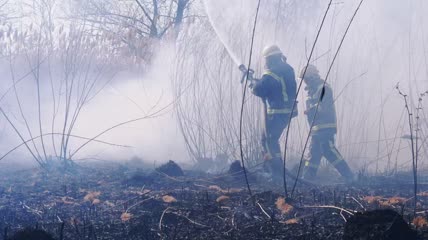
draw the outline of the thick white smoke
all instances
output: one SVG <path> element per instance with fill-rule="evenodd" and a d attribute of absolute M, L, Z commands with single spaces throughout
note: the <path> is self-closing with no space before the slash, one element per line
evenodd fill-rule
<path fill-rule="evenodd" d="M 140 117 L 168 106 L 156 118 L 143 120 L 117 128 L 101 136 L 99 140 L 133 147 L 129 148 L 116 147 L 94 142 L 82 149 L 75 158 L 128 159 L 135 155 L 149 162 L 160 162 L 168 159 L 189 160 L 186 146 L 177 121 L 177 113 L 185 113 L 183 120 L 190 124 L 188 131 L 196 130 L 195 139 L 186 139 L 203 145 L 204 154 L 213 157 L 223 152 L 237 158 L 237 132 L 239 120 L 239 106 L 242 95 L 236 61 L 248 62 L 252 29 L 257 0 L 204 0 L 205 7 L 194 5 L 200 15 L 209 14 L 209 18 L 192 22 L 190 27 L 185 24 L 177 42 L 173 44 L 166 41 L 161 43 L 149 69 L 144 69 L 144 75 L 127 71 L 118 72 L 114 69 L 104 76 L 99 87 L 111 80 L 82 110 L 73 133 L 85 137 L 91 137 L 118 123 Z M 428 3 L 421 0 L 404 1 L 394 0 L 364 1 L 352 25 L 328 79 L 335 92 L 339 129 L 337 137 L 339 149 L 355 170 L 366 166 L 373 170 L 384 171 L 387 167 L 393 168 L 397 159 L 397 167 L 404 169 L 410 166 L 409 140 L 400 137 L 409 134 L 403 101 L 394 88 L 399 81 L 400 88 L 409 95 L 411 107 L 415 110 L 419 92 L 428 90 L 427 48 L 426 13 Z M 274 43 L 280 46 L 297 73 L 305 64 L 329 0 L 317 1 L 278 0 L 274 1 L 262 1 L 255 37 L 252 67 L 261 75 L 261 51 L 265 45 Z M 359 2 L 359 0 L 333 2 L 328 14 L 312 59 L 324 78 L 349 21 Z M 22 101 L 22 107 L 34 132 L 38 130 L 37 98 L 34 79 L 30 76 L 16 87 Z M 298 156 L 301 152 L 308 128 L 305 117 L 301 114 L 293 123 L 290 146 L 293 155 Z M 49 87 L 49 72 L 44 64 L 40 74 L 44 80 L 42 91 L 42 117 L 49 120 L 52 115 L 52 100 Z M 1 152 L 5 152 L 21 142 L 10 125 L 1 117 L 0 122 Z M 10 91 L 0 103 L 19 128 L 25 132 L 25 124 L 20 116 L 14 93 Z M 261 114 L 247 106 L 244 126 L 255 133 L 247 138 L 257 138 L 259 130 L 259 119 L 253 117 Z M 0 72 L 4 77 L 0 83 L 0 93 L 5 92 L 12 84 L 9 59 L 1 59 Z M 421 119 L 421 153 L 426 159 L 426 116 L 423 109 Z M 29 71 L 27 59 L 16 59 L 14 66 L 17 78 Z M 10 155 L 5 161 L 30 158 L 24 147 L 20 147 L 19 155 Z M 303 113 L 306 92 L 302 89 L 299 99 L 299 112 Z M 70 147 L 71 151 L 86 141 L 73 138 Z M 61 76 L 61 65 L 52 64 L 54 77 Z M 250 106 L 259 104 L 259 100 L 249 95 L 246 103 Z M 45 132 L 50 132 L 51 120 L 42 125 Z M 424 98 L 422 105 L 426 108 L 428 100 Z M 62 130 L 58 124 L 55 131 Z"/>

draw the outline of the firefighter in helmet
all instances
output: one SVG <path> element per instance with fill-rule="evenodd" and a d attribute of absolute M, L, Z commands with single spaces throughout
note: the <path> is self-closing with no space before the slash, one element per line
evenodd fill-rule
<path fill-rule="evenodd" d="M 320 78 L 319 73 L 316 67 L 312 65 L 308 65 L 307 68 L 302 70 L 299 77 L 302 78 L 306 85 L 305 89 L 308 95 L 305 114 L 310 125 L 314 121 L 311 133 L 311 137 L 310 154 L 309 158 L 305 161 L 303 173 L 303 178 L 309 180 L 313 180 L 315 177 L 320 164 L 321 158 L 324 157 L 328 160 L 347 181 L 352 181 L 354 177 L 353 173 L 344 159 L 335 146 L 335 136 L 337 132 L 336 119 L 336 113 L 334 103 L 332 88 L 327 84 L 324 85 L 324 81 Z M 319 103 L 318 109 L 317 111 L 317 106 Z"/>
<path fill-rule="evenodd" d="M 264 127 L 262 133 L 262 142 L 264 154 L 265 165 L 271 173 L 274 180 L 280 180 L 283 170 L 279 139 L 283 131 L 288 124 L 293 104 L 296 97 L 296 83 L 294 69 L 285 61 L 287 60 L 278 46 L 272 45 L 267 47 L 263 50 L 264 66 L 264 73 L 261 79 L 253 82 L 250 86 L 252 93 L 262 99 L 264 107 Z M 298 115 L 295 109 L 293 116 Z"/>

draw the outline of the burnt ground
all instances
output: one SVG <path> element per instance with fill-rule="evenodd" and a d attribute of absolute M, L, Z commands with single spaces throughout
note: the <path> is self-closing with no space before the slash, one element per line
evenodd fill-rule
<path fill-rule="evenodd" d="M 47 173 L 39 169 L 10 171 L 3 169 L 0 174 L 0 239 L 79 239 L 84 240 L 106 239 L 311 239 L 428 239 L 427 213 L 423 212 L 428 209 L 428 185 L 421 184 L 417 208 L 419 218 L 414 221 L 411 177 L 405 174 L 391 177 L 367 177 L 353 184 L 331 184 L 323 186 L 300 185 L 294 195 L 294 200 L 280 198 L 284 195 L 281 185 L 277 186 L 255 173 L 249 175 L 254 198 L 250 198 L 242 176 L 222 175 L 214 175 L 185 171 L 175 176 L 166 175 L 158 171 L 141 170 L 131 167 L 102 164 L 91 164 L 86 166 L 79 166 L 76 172 L 67 174 L 55 172 Z M 37 229 L 39 235 L 45 231 L 53 237 L 29 237 L 31 229 Z M 21 237 L 12 238 L 18 231 Z M 382 211 L 369 212 L 378 208 Z"/>

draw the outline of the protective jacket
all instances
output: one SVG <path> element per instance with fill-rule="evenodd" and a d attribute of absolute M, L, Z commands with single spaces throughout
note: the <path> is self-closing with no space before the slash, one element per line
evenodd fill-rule
<path fill-rule="evenodd" d="M 252 88 L 252 92 L 257 96 L 261 97 L 266 103 L 267 107 L 267 114 L 287 114 L 291 113 L 292 105 L 294 100 L 296 96 L 296 85 L 295 74 L 293 69 L 290 65 L 282 61 L 270 69 L 267 69 L 260 80 L 256 82 Z"/>
<path fill-rule="evenodd" d="M 304 178 L 310 180 L 315 178 L 322 157 L 325 157 L 338 171 L 345 179 L 350 180 L 354 178 L 351 170 L 341 154 L 335 146 L 335 135 L 337 131 L 336 122 L 336 114 L 332 89 L 329 84 L 324 85 L 322 79 L 316 78 L 318 79 L 313 79 L 313 83 L 305 88 L 308 93 L 308 98 L 306 102 L 306 113 L 309 125 L 314 121 L 313 125 L 309 157 L 305 162 L 304 174 Z M 318 111 L 317 110 L 317 105 L 319 102 Z"/>
<path fill-rule="evenodd" d="M 331 88 L 329 84 L 325 84 L 323 87 L 323 82 L 321 79 L 312 86 L 308 86 L 304 89 L 308 91 L 308 98 L 306 102 L 306 114 L 308 119 L 309 125 L 313 120 L 316 113 L 316 116 L 313 126 L 312 131 L 313 135 L 314 134 L 321 130 L 328 129 L 332 132 L 337 133 L 336 120 L 336 113 L 334 103 L 333 93 Z M 319 105 L 317 113 L 316 110 L 319 101 Z"/>

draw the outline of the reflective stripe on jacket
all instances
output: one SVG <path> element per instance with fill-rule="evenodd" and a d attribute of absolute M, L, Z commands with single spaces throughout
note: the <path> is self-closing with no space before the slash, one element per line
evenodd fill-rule
<path fill-rule="evenodd" d="M 257 81 L 252 88 L 253 94 L 260 97 L 266 101 L 267 109 L 267 114 L 287 114 L 291 113 L 292 104 L 296 95 L 296 83 L 294 71 L 292 67 L 286 63 L 280 63 L 282 64 L 274 69 L 267 69 L 263 75 L 261 80 Z"/>
<path fill-rule="evenodd" d="M 285 82 L 284 78 L 281 77 L 274 73 L 270 71 L 266 71 L 264 74 L 264 75 L 268 75 L 270 76 L 276 80 L 281 83 L 282 95 L 284 103 L 287 103 L 291 101 L 288 98 L 286 82 Z M 286 114 L 291 113 L 291 108 L 288 106 L 287 106 L 283 108 L 273 108 L 268 105 L 267 114 Z"/>
<path fill-rule="evenodd" d="M 334 104 L 333 93 L 331 88 L 329 84 L 325 84 L 324 89 L 324 94 L 322 99 L 320 102 L 320 98 L 323 91 L 323 82 L 321 79 L 315 84 L 317 85 L 304 88 L 308 91 L 308 98 L 306 102 L 306 111 L 307 115 L 308 123 L 311 124 L 319 101 L 318 111 L 315 118 L 312 130 L 315 134 L 318 130 L 329 129 L 336 131 L 337 127 L 336 122 L 336 113 Z"/>

